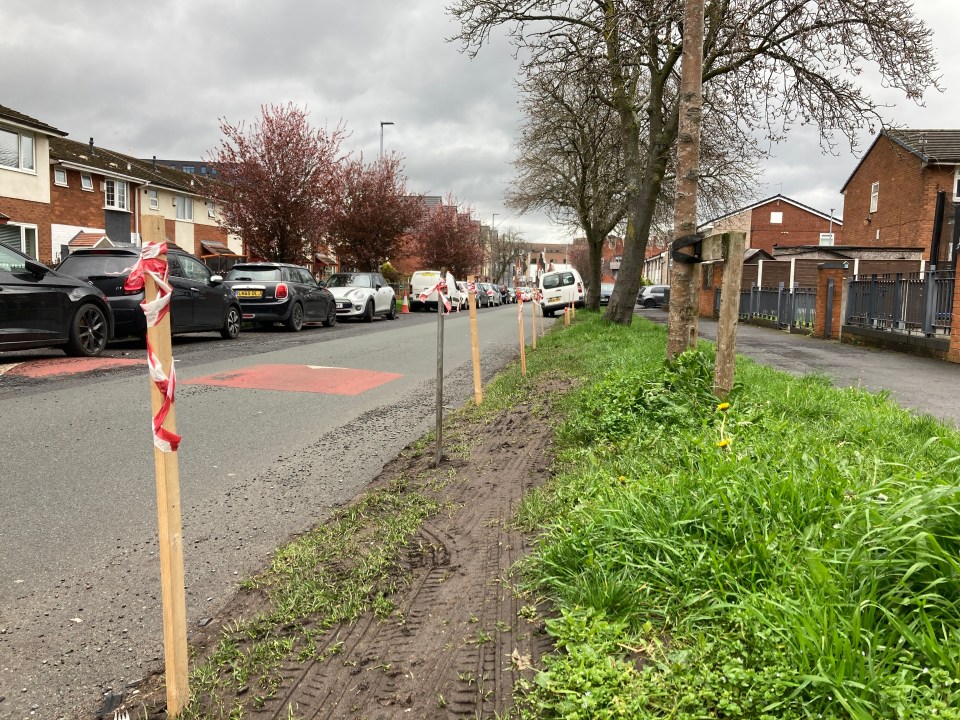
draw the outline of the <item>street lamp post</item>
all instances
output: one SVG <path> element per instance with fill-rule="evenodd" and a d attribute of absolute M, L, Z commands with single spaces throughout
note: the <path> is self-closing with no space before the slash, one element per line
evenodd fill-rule
<path fill-rule="evenodd" d="M 394 125 L 394 122 L 390 121 L 380 121 L 380 150 L 379 157 L 382 158 L 384 150 L 384 125 Z"/>

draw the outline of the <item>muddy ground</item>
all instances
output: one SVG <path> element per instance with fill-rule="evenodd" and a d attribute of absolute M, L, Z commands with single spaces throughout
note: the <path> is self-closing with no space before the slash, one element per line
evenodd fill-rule
<path fill-rule="evenodd" d="M 507 717 L 513 702 L 513 688 L 521 676 L 531 677 L 541 655 L 552 647 L 543 629 L 542 609 L 517 592 L 511 569 L 530 549 L 532 539 L 515 528 L 512 519 L 524 493 L 547 479 L 553 457 L 551 428 L 542 421 L 544 406 L 539 400 L 536 410 L 524 401 L 490 419 L 471 420 L 469 411 L 453 415 L 446 436 L 459 450 L 444 455 L 441 466 L 434 468 L 435 444 L 409 449 L 387 465 L 371 489 L 383 487 L 400 478 L 415 478 L 410 489 L 432 496 L 454 508 L 425 522 L 399 564 L 408 579 L 404 591 L 393 599 L 397 611 L 384 621 L 369 613 L 355 623 L 336 625 L 327 634 L 318 659 L 284 664 L 279 691 L 260 708 L 250 707 L 243 696 L 244 718 L 365 719 L 421 718 L 442 719 Z M 223 628 L 236 618 L 255 616 L 264 600 L 260 594 L 240 591 L 224 612 L 202 629 L 191 628 L 192 666 L 210 650 Z M 165 717 L 162 677 L 153 677 L 133 694 L 113 697 L 101 708 L 101 717 L 113 718 L 117 707 L 130 709 L 130 717 Z M 225 698 L 227 708 L 236 698 Z"/>

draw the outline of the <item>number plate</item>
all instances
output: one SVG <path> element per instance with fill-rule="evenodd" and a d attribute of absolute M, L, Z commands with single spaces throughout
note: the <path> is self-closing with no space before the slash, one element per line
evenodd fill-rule
<path fill-rule="evenodd" d="M 236 291 L 238 298 L 261 298 L 263 294 L 263 290 L 245 290 L 241 289 Z"/>
<path fill-rule="evenodd" d="M 561 300 L 561 296 L 552 296 L 554 297 L 550 297 L 547 301 L 549 303 L 559 302 Z"/>

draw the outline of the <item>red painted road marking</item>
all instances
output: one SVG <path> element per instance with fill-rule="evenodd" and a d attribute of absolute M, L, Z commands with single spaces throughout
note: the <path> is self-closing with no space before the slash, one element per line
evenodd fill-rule
<path fill-rule="evenodd" d="M 184 384 L 200 384 L 248 389 L 252 389 L 333 394 L 355 396 L 403 376 L 399 374 L 344 368 L 298 365 L 271 364 L 259 365 L 187 380 Z"/>
<path fill-rule="evenodd" d="M 145 365 L 145 360 L 139 359 L 99 357 L 88 358 L 64 357 L 66 358 L 48 359 L 24 362 L 16 365 L 7 370 L 5 375 L 10 376 L 33 378 L 40 378 L 61 375 L 69 375 L 135 365 Z"/>

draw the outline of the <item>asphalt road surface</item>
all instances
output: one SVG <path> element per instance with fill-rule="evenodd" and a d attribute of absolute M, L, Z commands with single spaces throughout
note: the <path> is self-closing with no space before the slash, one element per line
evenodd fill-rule
<path fill-rule="evenodd" d="M 162 666 L 162 637 L 153 450 L 150 435 L 146 366 L 138 363 L 80 374 L 30 376 L 45 358 L 64 358 L 58 350 L 0 355 L 0 469 L 3 493 L 0 520 L 0 718 L 89 718 L 106 694 L 122 690 Z M 265 564 L 277 546 L 325 518 L 333 508 L 353 498 L 400 450 L 434 426 L 437 315 L 413 312 L 397 320 L 307 329 L 296 335 L 281 331 L 246 332 L 234 343 L 212 335 L 176 338 L 174 348 L 179 383 L 176 399 L 177 429 L 184 437 L 179 453 L 188 622 L 193 627 L 216 613 L 240 580 Z M 473 396 L 471 350 L 467 312 L 445 321 L 444 405 L 455 408 Z M 516 305 L 478 312 L 482 370 L 485 381 L 518 354 Z M 134 343 L 111 346 L 107 355 L 119 361 L 142 360 L 145 351 Z"/>

